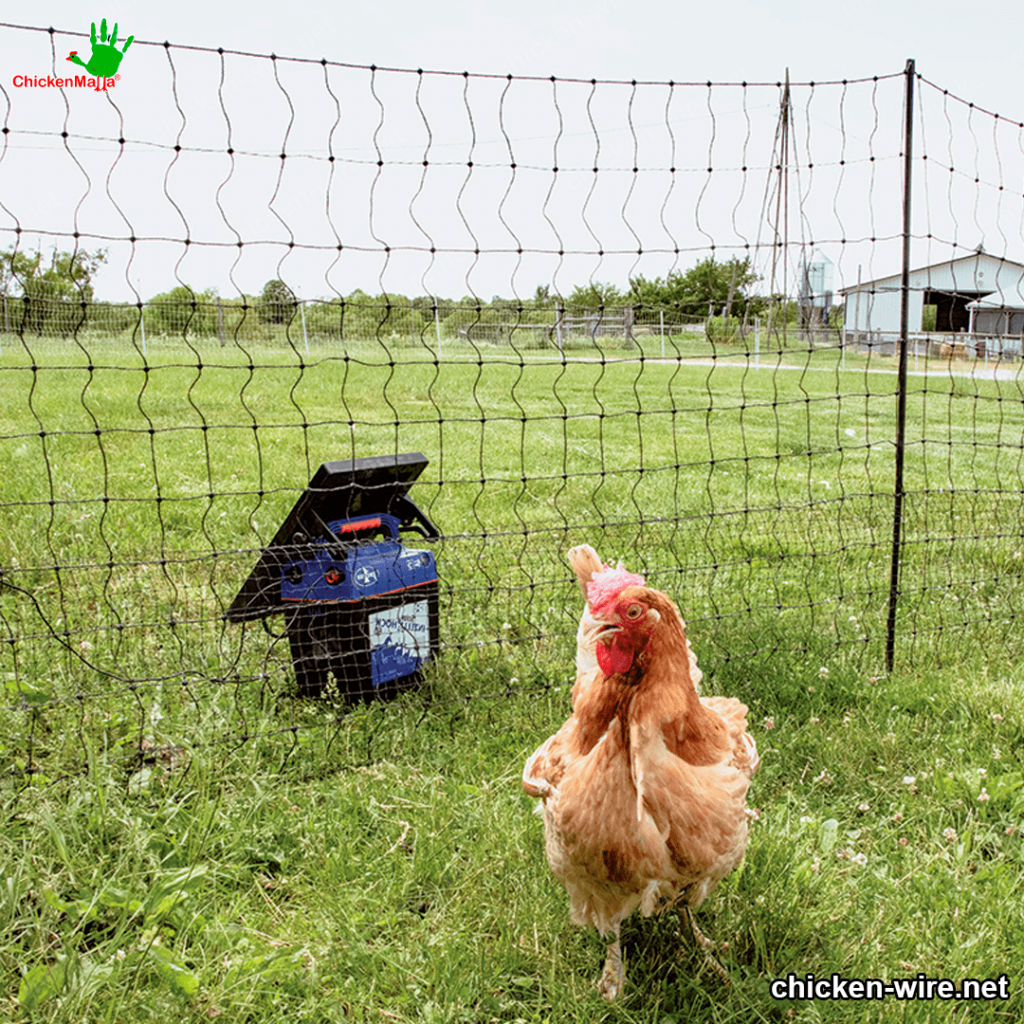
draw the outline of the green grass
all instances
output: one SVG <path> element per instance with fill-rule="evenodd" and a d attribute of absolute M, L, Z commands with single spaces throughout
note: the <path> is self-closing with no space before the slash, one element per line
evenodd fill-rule
<path fill-rule="evenodd" d="M 0 364 L 0 461 L 15 469 L 0 480 L 0 567 L 0 659 L 7 697 L 0 709 L 0 1021 L 623 1021 L 1018 1020 L 1024 1008 L 1017 966 L 1022 961 L 1021 578 L 1024 537 L 1019 515 L 1024 397 L 1017 382 L 961 378 L 942 366 L 910 383 L 904 568 L 896 672 L 881 674 L 891 532 L 895 403 L 892 361 L 827 351 L 762 353 L 761 370 L 717 352 L 686 352 L 703 363 L 622 360 L 622 350 L 541 355 L 450 345 L 440 361 L 418 344 L 247 348 L 151 340 L 146 357 L 123 342 L 84 338 L 82 344 L 5 339 Z M 584 540 L 642 570 L 681 602 L 705 673 L 705 690 L 746 700 L 764 761 L 750 794 L 759 813 L 746 860 L 701 909 L 701 928 L 723 943 L 733 986 L 725 992 L 663 920 L 633 920 L 624 930 L 629 977 L 624 1000 L 609 1008 L 595 992 L 604 945 L 568 921 L 566 896 L 545 868 L 540 824 L 517 782 L 524 757 L 566 717 L 578 593 L 563 560 L 566 547 Z M 220 613 L 321 460 L 422 449 L 432 462 L 412 492 L 442 529 L 442 654 L 422 691 L 367 708 L 294 699 L 287 646 L 258 627 L 225 625 Z M 768 983 L 791 972 L 801 976 L 1012 978 L 1009 1004 L 775 1002 Z"/>
<path fill-rule="evenodd" d="M 286 760 L 273 745 L 254 743 L 232 753 L 200 745 L 207 730 L 198 728 L 197 749 L 124 772 L 97 758 L 87 776 L 27 791 L 9 808 L 2 838 L 5 877 L 0 954 L 9 1018 L 55 1021 L 233 1020 L 712 1021 L 960 1019 L 953 1006 L 890 1000 L 872 1005 L 776 1002 L 767 994 L 770 980 L 787 974 L 855 977 L 1011 977 L 1011 1001 L 970 1006 L 971 1020 L 1016 1020 L 1024 1002 L 1016 969 L 1024 953 L 1020 888 L 1023 876 L 1020 679 L 992 676 L 975 660 L 964 678 L 952 669 L 872 681 L 857 673 L 794 662 L 718 671 L 715 682 L 748 700 L 764 763 L 750 794 L 759 812 L 745 865 L 722 885 L 699 914 L 704 931 L 729 945 L 722 955 L 733 979 L 728 993 L 676 936 L 670 921 L 634 919 L 624 930 L 630 982 L 621 1005 L 606 1007 L 595 990 L 604 948 L 597 936 L 569 925 L 565 893 L 546 872 L 539 821 L 518 786 L 524 756 L 566 715 L 566 691 L 425 708 L 415 696 L 350 717 L 327 731 L 302 732 Z"/>

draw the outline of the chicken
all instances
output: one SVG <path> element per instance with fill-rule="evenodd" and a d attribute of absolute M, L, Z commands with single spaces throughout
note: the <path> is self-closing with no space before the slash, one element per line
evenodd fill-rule
<path fill-rule="evenodd" d="M 542 801 L 547 861 L 554 875 L 567 887 L 572 920 L 612 938 L 598 989 L 610 1000 L 621 993 L 626 975 L 620 948 L 620 924 L 637 908 L 645 916 L 676 907 L 705 952 L 709 946 L 690 914 L 741 860 L 747 845 L 746 793 L 759 761 L 755 743 L 746 730 L 746 706 L 732 698 L 697 696 L 698 672 L 677 607 L 665 594 L 645 586 L 642 576 L 603 566 L 592 549 L 573 549 L 569 558 L 589 598 L 577 636 L 577 677 L 572 694 L 573 714 L 525 763 L 523 790 Z"/>
<path fill-rule="evenodd" d="M 588 596 L 588 585 L 595 574 L 606 570 L 610 567 L 601 560 L 594 548 L 589 545 L 581 545 L 570 549 L 567 556 L 580 584 L 585 604 L 577 632 L 577 653 L 576 658 L 577 678 L 572 693 L 572 704 L 574 708 L 579 691 L 593 676 L 598 667 L 596 650 L 598 634 L 606 627 L 606 623 L 592 616 Z M 699 692 L 702 675 L 688 641 L 686 645 L 687 658 L 691 680 L 695 688 Z M 645 581 L 637 574 L 634 581 L 642 585 Z M 621 561 L 618 568 L 623 569 Z"/>

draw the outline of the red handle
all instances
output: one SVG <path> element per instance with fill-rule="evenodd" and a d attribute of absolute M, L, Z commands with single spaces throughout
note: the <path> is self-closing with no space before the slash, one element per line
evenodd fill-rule
<path fill-rule="evenodd" d="M 375 517 L 364 520 L 348 521 L 341 524 L 339 530 L 337 531 L 339 535 L 344 533 L 353 532 L 366 529 L 379 528 L 382 524 L 380 517 Z"/>

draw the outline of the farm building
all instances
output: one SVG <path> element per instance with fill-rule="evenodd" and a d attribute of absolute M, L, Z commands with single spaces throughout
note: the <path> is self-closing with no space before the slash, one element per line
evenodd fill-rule
<path fill-rule="evenodd" d="M 1018 298 L 1016 302 L 1008 301 L 997 292 L 969 303 L 968 307 L 971 317 L 969 333 L 992 336 L 1010 336 L 1018 338 L 1024 333 L 1024 302 Z"/>
<path fill-rule="evenodd" d="M 948 333 L 1019 334 L 1024 312 L 1024 265 L 979 251 L 970 255 L 912 270 L 909 277 L 910 299 L 908 327 L 911 332 Z M 841 290 L 844 300 L 844 323 L 846 331 L 856 337 L 872 334 L 891 337 L 900 330 L 901 274 L 896 273 L 886 277 L 864 282 Z"/>

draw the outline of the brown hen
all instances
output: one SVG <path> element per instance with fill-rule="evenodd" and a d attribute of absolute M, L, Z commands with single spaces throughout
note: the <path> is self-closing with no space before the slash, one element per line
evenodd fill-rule
<path fill-rule="evenodd" d="M 644 586 L 642 577 L 603 565 L 591 547 L 580 547 L 568 555 L 588 599 L 577 635 L 577 676 L 572 695 L 573 715 L 527 760 L 522 777 L 525 792 L 542 800 L 548 864 L 569 892 L 572 921 L 613 937 L 598 989 L 608 999 L 616 999 L 626 978 L 619 940 L 621 922 L 637 909 L 646 916 L 675 906 L 703 948 L 709 947 L 690 914 L 742 858 L 747 844 L 746 792 L 758 762 L 756 747 L 746 728 L 746 706 L 733 698 L 697 696 L 699 673 L 677 607 L 665 594 Z"/>

